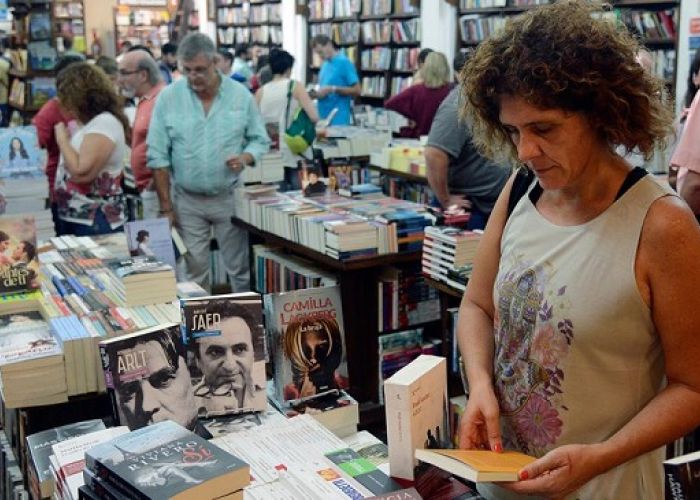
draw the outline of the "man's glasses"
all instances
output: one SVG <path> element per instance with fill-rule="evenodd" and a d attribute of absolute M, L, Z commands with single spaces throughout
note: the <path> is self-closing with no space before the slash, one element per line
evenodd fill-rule
<path fill-rule="evenodd" d="M 197 75 L 202 76 L 206 74 L 213 64 L 213 62 L 208 65 L 204 67 L 200 67 L 190 68 L 184 65 L 182 67 L 182 73 L 187 76 L 193 76 Z"/>
<path fill-rule="evenodd" d="M 118 71 L 119 76 L 126 76 L 138 73 L 138 72 L 142 70 L 139 69 L 133 70 L 132 71 L 121 69 Z"/>

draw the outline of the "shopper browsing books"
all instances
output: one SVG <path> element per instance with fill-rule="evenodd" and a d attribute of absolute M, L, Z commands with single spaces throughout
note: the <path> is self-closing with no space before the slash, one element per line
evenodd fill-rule
<path fill-rule="evenodd" d="M 130 131 L 127 119 L 123 112 L 120 99 L 106 75 L 99 69 L 87 63 L 76 63 L 63 70 L 57 77 L 57 95 L 62 107 L 75 117 L 82 127 L 71 137 L 65 124 L 59 122 L 55 127 L 56 140 L 61 152 L 61 157 L 56 178 L 55 193 L 58 215 L 63 222 L 65 233 L 81 235 L 105 234 L 120 230 L 124 222 L 125 207 L 121 184 L 123 172 L 123 160 L 126 153 L 126 140 L 130 140 Z"/>
<path fill-rule="evenodd" d="M 468 229 L 480 229 L 484 228 L 496 201 L 506 182 L 511 170 L 505 166 L 495 164 L 482 156 L 472 142 L 470 129 L 459 117 L 461 104 L 461 88 L 458 86 L 453 89 L 441 103 L 433 119 L 424 153 L 428 183 L 436 198 L 444 210 L 455 210 L 470 209 Z M 460 52 L 455 58 L 453 66 L 456 75 L 466 63 L 466 56 Z"/>
<path fill-rule="evenodd" d="M 211 229 L 218 243 L 233 289 L 237 292 L 249 290 L 249 270 L 247 232 L 230 223 L 235 205 L 233 188 L 242 169 L 256 166 L 261 155 L 268 150 L 269 142 L 263 122 L 252 96 L 245 87 L 221 75 L 214 63 L 216 51 L 211 39 L 200 33 L 190 33 L 180 44 L 178 54 L 185 78 L 165 88 L 160 94 L 154 108 L 147 140 L 148 167 L 152 169 L 159 199 L 161 215 L 169 217 L 178 226 L 188 252 L 185 256 L 189 278 L 206 289 L 210 284 L 209 270 Z M 170 194 L 171 172 L 173 185 L 173 199 Z"/>
<path fill-rule="evenodd" d="M 497 203 L 481 242 L 459 314 L 458 336 L 471 390 L 460 428 L 461 448 L 515 449 L 541 458 L 522 469 L 519 482 L 478 487 L 483 496 L 501 499 L 533 495 L 549 498 L 662 498 L 664 445 L 695 428 L 700 422 L 700 345 L 695 337 L 700 316 L 700 268 L 687 263 L 700 261 L 700 228 L 688 208 L 665 186 L 631 166 L 614 152 L 617 145 L 649 155 L 667 137 L 673 118 L 661 99 L 663 82 L 644 70 L 635 59 L 638 43 L 627 33 L 593 14 L 597 7 L 583 1 L 566 1 L 540 7 L 514 19 L 504 30 L 481 43 L 462 73 L 466 113 L 473 124 L 474 142 L 491 158 L 504 151 L 535 174 L 535 180 L 508 215 L 507 206 L 514 184 L 510 180 Z"/>
<path fill-rule="evenodd" d="M 427 56 L 424 64 L 420 72 L 423 82 L 409 87 L 387 100 L 383 106 L 388 109 L 398 112 L 409 120 L 409 126 L 401 128 L 400 133 L 401 137 L 417 138 L 428 133 L 438 108 L 452 88 L 449 65 L 445 55 L 439 52 L 431 52 Z"/>
<path fill-rule="evenodd" d="M 324 119 L 331 117 L 330 125 L 350 125 L 352 120 L 352 99 L 362 93 L 356 69 L 353 63 L 343 54 L 338 52 L 333 42 L 327 35 L 319 34 L 314 37 L 311 42 L 311 48 L 323 61 L 319 74 L 319 89 L 311 93 L 311 97 L 318 100 L 318 109 L 320 117 Z M 335 115 L 331 115 L 334 109 L 338 109 Z"/>
<path fill-rule="evenodd" d="M 299 108 L 303 109 L 313 123 L 318 122 L 319 117 L 315 107 L 303 85 L 298 81 L 291 79 L 291 71 L 295 60 L 293 56 L 286 51 L 273 48 L 270 53 L 269 64 L 274 78 L 255 93 L 255 98 L 273 144 L 277 143 L 282 154 L 285 167 L 285 181 L 289 189 L 299 189 L 298 172 L 296 167 L 297 157 L 291 153 L 282 137 L 289 124 L 291 123 Z"/>
<path fill-rule="evenodd" d="M 119 84 L 124 95 L 129 98 L 139 98 L 132 132 L 131 151 L 131 165 L 140 195 L 143 208 L 142 219 L 152 219 L 158 217 L 159 206 L 154 184 L 152 171 L 147 167 L 147 136 L 153 110 L 158 95 L 165 86 L 157 63 L 148 52 L 141 50 L 136 50 L 125 53 L 119 63 Z"/>

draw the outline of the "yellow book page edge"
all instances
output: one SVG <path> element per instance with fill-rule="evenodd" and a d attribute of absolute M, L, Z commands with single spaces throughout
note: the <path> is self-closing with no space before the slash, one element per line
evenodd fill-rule
<path fill-rule="evenodd" d="M 443 450 L 428 450 L 451 458 L 452 458 L 464 463 L 481 472 L 501 472 L 518 471 L 537 459 L 516 451 L 506 451 L 499 453 L 487 450 L 455 450 L 445 449 Z"/>

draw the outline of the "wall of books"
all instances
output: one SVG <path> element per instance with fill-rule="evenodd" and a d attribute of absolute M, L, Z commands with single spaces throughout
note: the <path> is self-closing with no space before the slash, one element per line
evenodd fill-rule
<path fill-rule="evenodd" d="M 361 80 L 363 100 L 376 104 L 399 92 L 411 84 L 413 74 L 417 66 L 417 57 L 420 50 L 421 30 L 420 7 L 406 0 L 315 0 L 310 0 L 308 17 L 309 39 L 318 34 L 325 34 L 356 64 Z M 310 52 L 309 58 L 311 62 L 307 79 L 310 83 L 317 80 L 321 62 L 317 55 Z"/>
<path fill-rule="evenodd" d="M 246 0 L 217 0 L 216 21 L 218 47 L 232 48 L 239 43 L 257 44 L 268 49 L 282 46 L 282 39 L 281 0 L 250 1 Z"/>
<path fill-rule="evenodd" d="M 135 45 L 145 45 L 151 47 L 157 58 L 160 53 L 160 47 L 169 41 L 169 23 L 171 19 L 171 14 L 166 6 L 134 5 L 121 5 L 114 9 L 114 25 L 116 50 L 117 54 L 121 46 L 126 40 Z"/>

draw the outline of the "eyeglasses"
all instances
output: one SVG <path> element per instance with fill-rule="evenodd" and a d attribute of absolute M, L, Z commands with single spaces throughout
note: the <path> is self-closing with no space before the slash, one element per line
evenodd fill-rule
<path fill-rule="evenodd" d="M 120 69 L 118 72 L 120 76 L 126 76 L 130 75 L 135 74 L 141 71 L 140 69 L 132 70 L 132 71 Z"/>
<path fill-rule="evenodd" d="M 182 73 L 187 76 L 192 75 L 192 76 L 197 75 L 204 76 L 214 63 L 213 64 L 213 60 L 208 66 L 202 67 L 189 68 L 182 64 Z"/>

